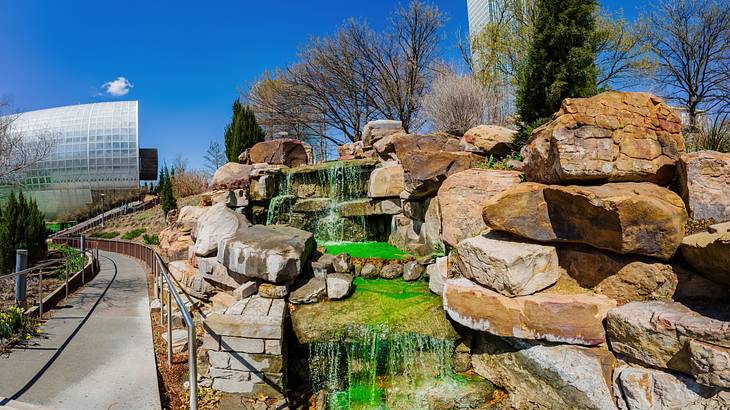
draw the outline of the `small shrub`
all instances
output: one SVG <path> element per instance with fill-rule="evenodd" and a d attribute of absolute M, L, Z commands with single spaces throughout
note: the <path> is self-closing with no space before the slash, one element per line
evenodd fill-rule
<path fill-rule="evenodd" d="M 29 339 L 34 335 L 38 333 L 38 327 L 36 322 L 33 318 L 26 316 L 23 308 L 15 307 L 10 307 L 4 311 L 0 311 L 0 347 L 6 347 L 18 341 Z"/>
<path fill-rule="evenodd" d="M 146 231 L 145 228 L 138 228 L 123 234 L 122 239 L 126 240 L 130 240 L 134 239 L 138 237 Z"/>
<path fill-rule="evenodd" d="M 120 233 L 117 231 L 99 231 L 92 233 L 90 236 L 94 238 L 107 239 L 112 239 L 118 237 Z"/>
<path fill-rule="evenodd" d="M 65 280 L 67 272 L 71 274 L 78 272 L 83 268 L 85 261 L 80 251 L 67 245 L 50 244 L 50 247 L 62 253 L 66 259 L 65 266 L 59 267 L 54 271 L 56 277 L 60 280 Z"/>
<path fill-rule="evenodd" d="M 144 234 L 143 236 L 143 240 L 146 245 L 159 245 L 160 243 L 158 235 L 154 235 L 156 234 L 150 235 Z"/>
<path fill-rule="evenodd" d="M 484 162 L 476 164 L 476 167 L 482 169 L 493 169 L 508 170 L 512 169 L 508 166 L 508 162 L 512 160 L 521 161 L 521 157 L 519 153 L 514 153 L 499 159 L 495 158 L 493 155 L 489 155 Z"/>

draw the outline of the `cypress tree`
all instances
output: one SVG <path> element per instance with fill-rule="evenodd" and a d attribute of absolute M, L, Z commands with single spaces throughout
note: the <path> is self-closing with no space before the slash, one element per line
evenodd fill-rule
<path fill-rule="evenodd" d="M 160 172 L 158 187 L 158 195 L 163 212 L 166 216 L 170 210 L 177 208 L 177 203 L 173 191 L 171 178 L 167 166 L 164 166 Z"/>
<path fill-rule="evenodd" d="M 45 218 L 38 208 L 36 202 L 32 199 L 26 199 L 22 192 L 18 194 L 17 199 L 15 193 L 11 192 L 4 209 L 0 210 L 0 272 L 5 273 L 11 272 L 15 266 L 15 255 L 17 249 L 28 249 L 29 264 L 32 265 L 45 258 L 47 252 Z"/>
<path fill-rule="evenodd" d="M 563 99 L 570 97 L 590 97 L 597 93 L 596 84 L 597 68 L 595 64 L 596 53 L 591 41 L 594 35 L 595 23 L 596 0 L 537 0 L 537 13 L 532 40 L 528 52 L 527 61 L 522 66 L 519 73 L 517 96 L 517 109 L 523 125 L 523 132 L 536 126 L 545 121 L 558 110 Z"/>
<path fill-rule="evenodd" d="M 264 141 L 265 137 L 264 131 L 257 123 L 253 109 L 249 106 L 243 106 L 237 98 L 232 105 L 232 118 L 230 124 L 226 125 L 224 136 L 226 155 L 228 162 L 237 162 L 240 154 L 257 143 Z"/>

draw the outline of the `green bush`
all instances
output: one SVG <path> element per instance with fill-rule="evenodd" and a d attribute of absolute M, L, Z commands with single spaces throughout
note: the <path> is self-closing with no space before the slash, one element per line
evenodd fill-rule
<path fill-rule="evenodd" d="M 143 236 L 143 240 L 146 245 L 159 245 L 160 243 L 158 235 L 154 235 L 156 234 L 150 235 L 144 234 Z"/>
<path fill-rule="evenodd" d="M 90 235 L 92 238 L 109 239 L 113 239 L 119 236 L 120 233 L 117 231 L 96 231 L 98 232 L 94 232 Z"/>
<path fill-rule="evenodd" d="M 515 153 L 504 157 L 500 159 L 498 159 L 491 155 L 485 158 L 484 162 L 478 163 L 474 166 L 481 169 L 491 169 L 508 170 L 512 169 L 508 166 L 508 162 L 512 160 L 521 161 L 521 157 L 519 153 Z"/>
<path fill-rule="evenodd" d="M 23 308 L 15 307 L 10 307 L 4 311 L 0 311 L 0 347 L 6 347 L 20 340 L 30 339 L 34 335 L 38 333 L 37 325 L 35 320 L 27 316 Z"/>
<path fill-rule="evenodd" d="M 131 240 L 136 238 L 143 234 L 146 230 L 145 228 L 138 228 L 124 234 L 121 239 L 127 240 Z"/>
<path fill-rule="evenodd" d="M 80 251 L 65 244 L 57 245 L 59 244 L 50 244 L 50 248 L 57 250 L 66 257 L 66 262 L 64 266 L 56 268 L 55 273 L 56 277 L 60 280 L 65 280 L 67 271 L 68 273 L 73 274 L 80 271 L 84 267 L 85 261 Z"/>

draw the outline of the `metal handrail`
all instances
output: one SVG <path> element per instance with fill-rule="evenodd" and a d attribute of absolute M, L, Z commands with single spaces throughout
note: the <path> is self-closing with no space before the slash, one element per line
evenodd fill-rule
<path fill-rule="evenodd" d="M 97 252 L 100 248 L 98 244 L 105 244 L 110 245 L 102 250 L 122 254 L 138 259 L 144 263 L 151 269 L 154 276 L 154 294 L 160 299 L 160 321 L 162 326 L 165 314 L 165 306 L 167 310 L 167 356 L 168 366 L 172 366 L 172 299 L 176 303 L 188 330 L 188 353 L 190 401 L 189 405 L 191 410 L 197 410 L 197 361 L 196 357 L 197 343 L 196 330 L 192 314 L 186 307 L 184 302 L 175 285 L 176 280 L 171 276 L 165 263 L 157 252 L 151 247 L 136 242 L 94 238 L 85 240 L 88 245 L 96 244 Z M 51 241 L 58 242 L 78 241 L 80 237 L 54 237 Z"/>
<path fill-rule="evenodd" d="M 0 280 L 7 279 L 19 276 L 25 274 L 31 273 L 36 270 L 42 269 L 56 263 L 63 262 L 69 258 L 60 258 L 47 261 L 29 268 L 23 270 L 8 274 L 0 276 Z"/>

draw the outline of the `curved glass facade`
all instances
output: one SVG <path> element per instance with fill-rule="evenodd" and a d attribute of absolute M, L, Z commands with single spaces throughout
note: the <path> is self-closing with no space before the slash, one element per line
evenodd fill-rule
<path fill-rule="evenodd" d="M 138 101 L 119 101 L 68 106 L 21 113 L 13 122 L 13 131 L 19 133 L 26 139 L 41 137 L 52 141 L 50 154 L 24 172 L 22 190 L 36 200 L 48 219 L 55 219 L 93 205 L 100 193 L 128 191 L 139 189 L 138 105 Z M 9 192 L 7 185 L 3 190 Z"/>

